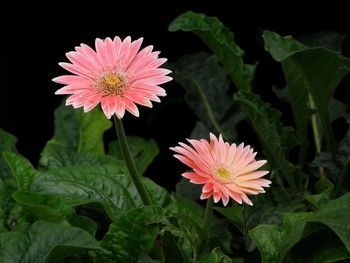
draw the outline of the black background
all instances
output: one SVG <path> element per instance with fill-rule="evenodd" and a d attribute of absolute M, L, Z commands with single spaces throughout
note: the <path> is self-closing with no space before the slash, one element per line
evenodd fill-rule
<path fill-rule="evenodd" d="M 178 15 L 188 10 L 205 13 L 211 16 L 216 16 L 235 33 L 236 41 L 246 51 L 245 62 L 252 63 L 259 61 L 254 91 L 262 95 L 263 100 L 272 102 L 275 106 L 283 111 L 283 119 L 286 123 L 291 124 L 288 106 L 278 101 L 271 89 L 272 84 L 282 87 L 284 83 L 282 72 L 278 64 L 264 51 L 261 36 L 262 31 L 266 29 L 295 36 L 327 30 L 348 34 L 343 46 L 343 54 L 350 56 L 349 22 L 345 15 L 347 8 L 335 3 L 308 8 L 295 2 L 284 2 L 278 6 L 256 5 L 253 1 L 243 4 L 233 1 L 219 1 L 197 4 L 189 2 L 185 5 L 178 2 L 156 2 L 116 1 L 112 2 L 96 1 L 91 4 L 86 2 L 76 3 L 53 2 L 47 4 L 35 4 L 25 5 L 14 2 L 10 7 L 2 8 L 1 43 L 1 84 L 0 127 L 13 134 L 19 139 L 17 146 L 19 151 L 36 165 L 41 151 L 47 140 L 51 138 L 53 133 L 53 111 L 60 103 L 64 96 L 53 95 L 59 86 L 50 80 L 55 77 L 66 73 L 56 64 L 67 60 L 64 55 L 82 42 L 92 46 L 96 37 L 104 38 L 118 35 L 123 38 L 129 35 L 134 39 L 145 37 L 143 46 L 154 45 L 156 50 L 162 51 L 161 57 L 167 57 L 171 63 L 184 55 L 208 49 L 193 34 L 180 32 L 172 33 L 167 30 L 168 24 Z M 163 85 L 169 95 L 159 104 L 155 103 L 153 109 L 140 108 L 140 119 L 127 114 L 123 120 L 127 134 L 156 139 L 162 151 L 146 174 L 165 187 L 173 189 L 184 167 L 177 160 L 173 159 L 168 148 L 189 137 L 196 118 L 183 101 L 183 89 L 174 82 Z M 349 103 L 346 91 L 349 87 L 349 77 L 347 77 L 335 95 L 344 102 Z M 238 139 L 255 144 L 255 138 L 245 125 L 239 127 L 243 131 Z M 112 140 L 115 135 L 113 129 L 106 134 L 106 141 Z"/>

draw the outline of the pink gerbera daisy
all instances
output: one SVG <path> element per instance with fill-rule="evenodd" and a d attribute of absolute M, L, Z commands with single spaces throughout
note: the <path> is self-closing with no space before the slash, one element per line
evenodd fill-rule
<path fill-rule="evenodd" d="M 193 169 L 193 172 L 186 172 L 181 175 L 191 180 L 189 181 L 196 184 L 204 184 L 202 190 L 201 199 L 206 199 L 212 195 L 216 204 L 221 198 L 223 203 L 226 207 L 230 197 L 240 204 L 244 202 L 252 206 L 251 200 L 247 196 L 265 192 L 263 187 L 268 187 L 271 181 L 260 178 L 268 173 L 268 171 L 256 170 L 266 163 L 266 160 L 255 161 L 256 152 L 248 146 L 244 147 L 243 143 L 238 146 L 234 144 L 225 143 L 220 135 L 218 140 L 213 134 L 210 134 L 210 144 L 206 139 L 196 140 L 188 140 L 192 147 L 180 142 L 180 146 L 169 148 L 178 153 L 173 156 L 185 164 Z"/>
<path fill-rule="evenodd" d="M 130 37 L 126 37 L 123 41 L 118 37 L 113 38 L 100 39 L 96 39 L 95 43 L 96 51 L 83 43 L 73 51 L 66 54 L 71 63 L 60 63 L 58 64 L 75 75 L 66 75 L 55 78 L 53 81 L 66 85 L 54 94 L 73 94 L 66 100 L 66 105 L 72 105 L 74 108 L 83 107 L 85 112 L 90 111 L 100 103 L 104 114 L 109 118 L 115 114 L 120 118 L 124 117 L 125 109 L 136 116 L 139 116 L 139 111 L 135 103 L 149 107 L 153 107 L 151 101 L 160 102 L 159 96 L 166 96 L 166 91 L 158 86 L 171 80 L 172 78 L 166 75 L 170 73 L 169 69 L 157 68 L 167 61 L 163 58 L 158 58 L 159 52 L 152 52 L 153 46 L 149 46 L 139 51 L 143 40 L 142 38 L 132 42 Z"/>

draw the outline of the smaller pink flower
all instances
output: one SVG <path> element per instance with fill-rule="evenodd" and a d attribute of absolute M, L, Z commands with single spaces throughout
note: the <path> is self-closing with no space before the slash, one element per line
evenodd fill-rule
<path fill-rule="evenodd" d="M 176 152 L 175 157 L 188 166 L 193 169 L 193 172 L 187 172 L 182 174 L 183 177 L 190 179 L 190 182 L 197 184 L 204 184 L 200 198 L 205 200 L 212 195 L 216 204 L 220 199 L 226 207 L 230 198 L 241 204 L 244 202 L 252 206 L 251 200 L 246 195 L 254 195 L 265 192 L 264 187 L 269 187 L 271 181 L 261 178 L 270 171 L 256 170 L 265 164 L 266 160 L 255 161 L 256 152 L 248 146 L 244 147 L 243 143 L 238 146 L 224 142 L 221 135 L 218 140 L 216 136 L 210 133 L 210 144 L 206 139 L 196 140 L 187 140 L 192 146 L 179 142 L 179 146 L 169 148 Z"/>
<path fill-rule="evenodd" d="M 66 105 L 71 105 L 75 108 L 83 107 L 86 113 L 101 104 L 102 109 L 107 118 L 111 118 L 115 114 L 121 119 L 127 111 L 138 117 L 140 113 L 136 104 L 152 107 L 151 101 L 160 102 L 159 96 L 166 96 L 166 91 L 158 85 L 171 81 L 172 77 L 167 76 L 171 71 L 159 67 L 167 61 L 163 58 L 158 58 L 159 52 L 152 51 L 154 46 L 149 46 L 139 51 L 143 40 L 142 38 L 132 42 L 130 37 L 126 37 L 123 41 L 118 37 L 113 38 L 100 39 L 96 39 L 95 44 L 96 51 L 83 43 L 73 51 L 66 54 L 71 63 L 59 63 L 60 66 L 73 74 L 58 77 L 52 80 L 65 86 L 55 92 L 55 94 L 68 94 L 72 95 L 66 100 Z"/>

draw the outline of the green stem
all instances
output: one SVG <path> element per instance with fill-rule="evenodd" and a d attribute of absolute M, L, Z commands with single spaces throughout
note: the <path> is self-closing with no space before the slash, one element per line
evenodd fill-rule
<path fill-rule="evenodd" d="M 193 78 L 192 79 L 192 80 L 198 91 L 203 102 L 205 108 L 206 108 L 208 115 L 208 116 L 214 127 L 223 137 L 226 140 L 228 140 L 220 126 L 215 119 L 214 115 L 212 111 L 206 96 L 197 80 Z"/>
<path fill-rule="evenodd" d="M 321 151 L 321 141 L 318 127 L 317 118 L 316 114 L 312 114 L 311 119 L 312 128 L 314 137 L 316 152 L 316 153 L 320 153 Z M 309 94 L 309 100 L 310 108 L 312 109 L 316 109 L 316 106 L 312 96 L 310 92 Z M 320 176 L 323 177 L 325 177 L 324 167 L 319 167 Z"/>
<path fill-rule="evenodd" d="M 115 114 L 114 117 L 114 122 L 121 150 L 127 167 L 130 175 L 137 190 L 142 200 L 144 205 L 150 205 L 153 203 L 152 202 L 141 180 L 132 157 L 130 151 L 127 141 L 122 122 L 121 118 L 120 120 Z"/>
<path fill-rule="evenodd" d="M 212 220 L 213 212 L 213 207 L 214 203 L 213 198 L 212 196 L 207 199 L 206 208 L 204 216 L 204 224 L 203 228 L 204 234 L 204 245 L 207 249 L 208 247 L 208 245 L 210 233 L 210 228 Z"/>

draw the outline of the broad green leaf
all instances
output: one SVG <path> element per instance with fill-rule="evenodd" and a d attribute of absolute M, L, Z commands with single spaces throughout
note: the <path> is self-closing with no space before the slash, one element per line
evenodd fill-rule
<path fill-rule="evenodd" d="M 94 235 L 96 231 L 96 225 L 93 221 L 86 217 L 77 216 L 73 208 L 65 204 L 61 199 L 54 195 L 40 194 L 30 192 L 20 191 L 16 191 L 12 196 L 17 202 L 23 206 L 22 211 L 26 216 L 26 223 L 31 223 L 37 220 L 41 220 L 60 223 L 67 224 L 73 226 L 82 228 L 92 235 Z"/>
<path fill-rule="evenodd" d="M 106 262 L 103 260 L 114 260 L 111 262 L 135 262 L 142 252 L 148 252 L 153 246 L 155 240 L 159 232 L 159 226 L 156 222 L 162 217 L 160 208 L 152 206 L 144 206 L 124 212 L 115 222 L 111 224 L 109 230 L 105 236 L 101 244 L 103 248 L 109 251 L 108 253 L 101 253 L 100 258 L 101 262 Z"/>
<path fill-rule="evenodd" d="M 321 177 L 318 182 L 317 182 L 315 187 L 318 193 L 319 194 L 310 195 L 306 195 L 305 198 L 308 201 L 318 209 L 319 209 L 329 202 L 331 200 L 334 188 L 334 186 L 327 178 L 323 177 Z"/>
<path fill-rule="evenodd" d="M 116 159 L 110 156 L 93 153 L 79 153 L 69 150 L 69 148 L 53 140 L 49 140 L 41 154 L 41 157 L 39 161 L 39 167 L 45 170 L 55 169 L 56 168 L 70 166 L 93 166 L 106 165 L 110 164 L 113 165 L 124 166 L 124 162 Z"/>
<path fill-rule="evenodd" d="M 78 152 L 91 152 L 100 154 L 104 154 L 104 150 L 103 135 L 105 131 L 112 127 L 112 122 L 106 118 L 106 117 L 98 107 L 89 112 L 85 113 L 81 110 L 77 111 L 78 117 L 80 121 L 80 132 Z"/>
<path fill-rule="evenodd" d="M 125 168 L 109 165 L 107 166 L 79 167 L 61 167 L 43 172 L 33 183 L 31 191 L 42 194 L 51 194 L 56 195 L 65 201 L 69 205 L 78 205 L 97 202 L 102 204 L 111 218 L 115 218 L 122 210 L 127 210 L 135 207 L 141 205 L 141 201 L 129 178 L 126 174 Z"/>
<path fill-rule="evenodd" d="M 169 31 L 174 32 L 180 30 L 188 32 L 189 31 L 195 34 L 211 49 L 220 60 L 225 67 L 238 90 L 251 90 L 251 82 L 253 78 L 255 70 L 255 65 L 243 64 L 243 58 L 244 52 L 236 43 L 234 39 L 234 34 L 215 17 L 207 17 L 203 14 L 196 13 L 189 11 L 177 17 L 169 26 Z"/>
<path fill-rule="evenodd" d="M 307 111 L 308 96 L 311 95 L 319 115 L 326 142 L 327 150 L 334 152 L 336 148 L 336 145 L 330 123 L 328 108 L 330 100 L 335 90 L 340 82 L 350 71 L 350 59 L 344 57 L 339 53 L 322 47 L 310 48 L 293 39 L 291 36 L 283 37 L 271 31 L 265 31 L 263 35 L 265 42 L 265 49 L 270 52 L 273 58 L 282 63 L 283 68 L 290 94 L 294 119 L 298 130 L 302 136 L 305 136 L 307 127 L 308 119 L 304 116 Z"/>
<path fill-rule="evenodd" d="M 128 136 L 127 139 L 131 153 L 131 154 L 135 161 L 136 166 L 141 176 L 146 171 L 147 167 L 151 164 L 154 159 L 159 153 L 159 149 L 155 141 L 152 139 L 148 141 L 140 137 Z M 109 144 L 109 149 L 108 154 L 114 157 L 119 160 L 123 160 L 123 156 L 121 151 L 120 146 L 118 141 L 114 141 Z"/>
<path fill-rule="evenodd" d="M 319 167 L 321 166 L 327 168 L 330 173 L 333 182 L 336 182 L 335 193 L 338 194 L 340 190 L 346 191 L 350 186 L 345 179 L 348 175 L 348 171 L 350 163 L 350 117 L 348 117 L 347 120 L 349 127 L 347 132 L 343 139 L 340 141 L 339 146 L 335 154 L 328 152 L 322 152 L 316 156 L 310 165 L 313 167 Z"/>
<path fill-rule="evenodd" d="M 238 261 L 232 261 L 232 259 L 224 254 L 223 253 L 220 249 L 221 248 L 215 248 L 211 253 L 201 258 L 200 260 L 194 261 L 194 263 L 234 263 Z"/>
<path fill-rule="evenodd" d="M 85 231 L 79 228 L 43 221 L 37 221 L 27 230 L 16 232 L 6 232 L 0 234 L 0 261 L 6 263 L 34 263 L 43 263 L 48 262 L 51 257 L 56 260 L 80 251 L 97 250 L 101 249 L 99 243 Z"/>
<path fill-rule="evenodd" d="M 165 208 L 166 215 L 169 217 L 170 224 L 163 228 L 169 232 L 178 239 L 178 243 L 182 250 L 188 258 L 196 257 L 199 253 L 199 248 L 203 234 L 203 225 L 204 209 L 196 203 L 191 201 L 176 194 L 172 193 L 171 196 L 171 200 Z"/>
<path fill-rule="evenodd" d="M 190 200 L 194 201 L 198 200 L 202 192 L 202 187 L 203 186 L 191 183 L 190 183 L 188 179 L 182 177 L 178 183 L 176 185 L 176 193 Z"/>
<path fill-rule="evenodd" d="M 65 106 L 63 102 L 55 111 L 55 130 L 53 138 L 56 142 L 60 143 L 77 152 L 89 152 L 101 154 L 104 154 L 103 133 L 113 125 L 104 115 L 98 107 L 87 113 L 84 113 L 82 109 L 75 109 Z"/>
<path fill-rule="evenodd" d="M 38 176 L 39 176 L 39 172 L 35 169 L 33 168 L 32 164 L 28 160 L 21 156 L 15 153 L 7 152 L 3 152 L 3 156 L 7 162 L 12 174 L 16 178 L 18 190 L 29 190 L 34 179 Z"/>
<path fill-rule="evenodd" d="M 7 163 L 3 157 L 2 152 L 6 151 L 10 152 L 17 153 L 17 151 L 15 146 L 17 141 L 16 137 L 0 128 L 0 178 L 11 178 L 11 173 L 9 167 Z"/>
<path fill-rule="evenodd" d="M 120 214 L 122 210 L 128 210 L 142 205 L 142 201 L 130 177 L 127 174 L 124 166 L 111 165 L 86 167 L 61 167 L 43 172 L 33 183 L 31 190 L 36 193 L 56 195 L 62 199 L 69 205 L 78 205 L 96 202 L 102 204 L 111 218 L 115 218 Z M 167 191 L 146 178 L 143 178 L 146 190 L 148 190 L 152 200 L 155 204 L 164 205 L 167 201 L 169 197 Z"/>
<path fill-rule="evenodd" d="M 155 260 L 153 259 L 145 253 L 141 253 L 137 261 L 137 263 L 160 263 L 160 261 L 159 260 Z"/>
<path fill-rule="evenodd" d="M 336 262 L 350 258 L 350 254 L 336 235 L 332 231 L 327 229 L 323 230 L 319 229 L 321 230 L 315 233 L 301 241 L 294 247 L 290 251 L 286 257 L 285 263 L 327 263 Z"/>
<path fill-rule="evenodd" d="M 329 107 L 329 117 L 331 122 L 332 122 L 342 117 L 344 117 L 346 118 L 347 113 L 348 105 L 332 97 L 330 100 Z"/>
<path fill-rule="evenodd" d="M 280 194 L 278 190 L 276 193 L 274 188 L 271 189 L 264 194 L 250 197 L 253 203 L 253 206 L 249 206 L 245 205 L 243 208 L 242 223 L 243 221 L 243 232 L 245 240 L 245 245 L 247 250 L 251 252 L 255 249 L 255 243 L 253 242 L 248 234 L 250 230 L 256 227 L 261 224 L 279 225 L 282 224 L 283 218 L 283 214 L 286 212 L 293 212 L 303 207 L 299 202 L 300 200 L 295 196 L 293 196 L 293 199 L 283 199 L 279 198 Z"/>
<path fill-rule="evenodd" d="M 217 248 L 219 248 L 226 253 L 232 253 L 231 246 L 232 236 L 229 230 L 229 223 L 226 219 L 222 219 L 214 218 L 211 224 L 211 228 L 209 238 L 209 248 L 219 247 Z"/>
<path fill-rule="evenodd" d="M 325 225 L 331 229 L 339 238 L 342 241 L 348 252 L 350 251 L 350 193 L 349 193 L 331 201 L 316 212 L 298 213 L 286 213 L 284 216 L 284 222 L 282 226 L 264 225 L 260 225 L 249 232 L 250 235 L 255 242 L 262 256 L 263 262 L 283 262 L 284 259 L 288 251 L 296 244 L 300 241 L 303 235 L 306 225 L 310 223 L 320 223 Z"/>
<path fill-rule="evenodd" d="M 233 140 L 236 136 L 235 127 L 239 121 L 243 120 L 243 113 L 237 110 L 237 106 L 228 94 L 229 86 L 229 80 L 226 72 L 218 63 L 217 59 L 213 56 L 209 56 L 204 53 L 200 53 L 192 56 L 185 56 L 173 65 L 174 75 L 174 79 L 182 85 L 186 91 L 186 100 L 189 106 L 205 126 L 207 132 L 215 130 L 223 135 L 228 140 Z"/>
<path fill-rule="evenodd" d="M 162 240 L 162 246 L 164 253 L 165 258 L 165 262 L 172 263 L 188 263 L 189 261 L 188 257 L 185 254 L 185 253 L 174 237 L 170 232 L 166 231 L 164 231 L 164 233 L 161 240 Z"/>
<path fill-rule="evenodd" d="M 18 189 L 14 178 L 9 178 L 11 179 L 0 180 L 0 232 L 11 230 L 12 228 L 16 226 L 16 220 L 17 214 L 20 208 L 20 206 L 12 199 L 11 194 Z"/>
<path fill-rule="evenodd" d="M 219 212 L 221 214 L 227 219 L 242 233 L 244 233 L 243 224 L 243 207 L 241 206 L 232 206 L 234 207 L 229 207 L 225 208 L 221 207 L 215 207 L 215 210 Z"/>
<path fill-rule="evenodd" d="M 262 145 L 265 154 L 272 168 L 276 169 L 277 175 L 278 176 L 282 175 L 287 181 L 292 190 L 296 191 L 297 188 L 296 181 L 293 174 L 295 169 L 287 159 L 288 151 L 294 146 L 299 143 L 299 138 L 295 132 L 291 127 L 284 127 L 280 120 L 281 112 L 271 107 L 271 105 L 262 101 L 260 96 L 247 92 L 237 92 L 234 97 L 240 104 L 242 109 L 249 119 L 250 124 L 254 130 Z"/>

